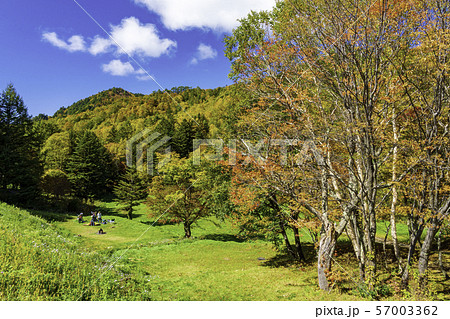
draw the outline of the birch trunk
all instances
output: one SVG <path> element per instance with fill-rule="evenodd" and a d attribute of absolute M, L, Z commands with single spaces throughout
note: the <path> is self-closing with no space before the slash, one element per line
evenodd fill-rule
<path fill-rule="evenodd" d="M 328 280 L 328 276 L 331 270 L 332 259 L 332 255 L 334 251 L 336 243 L 336 239 L 334 225 L 332 222 L 323 225 L 323 229 L 319 243 L 318 258 L 318 276 L 319 286 L 321 290 L 328 291 L 330 288 Z"/>

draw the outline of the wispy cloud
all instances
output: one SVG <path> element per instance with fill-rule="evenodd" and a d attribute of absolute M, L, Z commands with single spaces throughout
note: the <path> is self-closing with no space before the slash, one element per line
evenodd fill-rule
<path fill-rule="evenodd" d="M 164 54 L 168 54 L 171 49 L 175 49 L 178 45 L 175 41 L 168 39 L 161 39 L 154 24 L 142 24 L 136 17 L 131 17 L 122 20 L 121 24 L 116 26 L 112 26 L 112 30 L 111 34 L 115 41 L 121 46 L 117 48 L 117 54 L 123 54 L 122 47 L 129 55 L 137 55 L 145 57 L 159 57 Z"/>
<path fill-rule="evenodd" d="M 130 17 L 122 20 L 119 25 L 112 25 L 110 34 L 114 40 L 97 36 L 92 40 L 90 46 L 87 48 L 85 39 L 80 35 L 75 35 L 68 39 L 68 42 L 61 40 L 55 32 L 43 32 L 43 40 L 44 40 L 59 48 L 64 49 L 70 52 L 83 51 L 87 51 L 93 55 L 96 55 L 108 52 L 112 46 L 118 55 L 122 54 L 137 55 L 141 57 L 147 57 L 156 58 L 168 53 L 177 47 L 177 43 L 173 40 L 160 38 L 155 25 L 151 24 L 142 24 L 136 17 Z"/>
<path fill-rule="evenodd" d="M 191 61 L 191 64 L 198 64 L 199 61 L 210 59 L 213 59 L 217 57 L 217 51 L 210 46 L 202 43 L 198 46 L 197 51 Z"/>
<path fill-rule="evenodd" d="M 86 44 L 84 39 L 83 36 L 79 35 L 75 35 L 69 38 L 67 41 L 60 39 L 58 35 L 54 32 L 44 32 L 42 36 L 42 39 L 47 42 L 48 42 L 58 48 L 65 50 L 69 52 L 82 52 L 86 51 Z"/>

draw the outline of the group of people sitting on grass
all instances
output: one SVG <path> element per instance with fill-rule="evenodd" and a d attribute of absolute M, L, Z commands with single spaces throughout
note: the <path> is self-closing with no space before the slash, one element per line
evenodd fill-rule
<path fill-rule="evenodd" d="M 113 223 L 115 222 L 114 218 L 113 220 L 104 220 L 102 219 L 102 215 L 100 211 L 96 213 L 92 211 L 91 214 L 91 219 L 88 225 L 86 226 L 96 226 L 96 222 L 100 223 L 101 224 Z M 83 217 L 83 213 L 80 213 L 77 218 L 77 219 L 79 223 L 83 223 L 84 222 Z"/>

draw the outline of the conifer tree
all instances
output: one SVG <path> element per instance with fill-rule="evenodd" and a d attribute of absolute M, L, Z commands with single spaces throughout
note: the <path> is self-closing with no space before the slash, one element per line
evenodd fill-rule
<path fill-rule="evenodd" d="M 181 158 L 187 158 L 192 150 L 194 135 L 193 122 L 190 120 L 183 119 L 183 120 L 176 131 L 173 137 L 173 144 L 175 151 L 179 154 Z"/>
<path fill-rule="evenodd" d="M 101 143 L 97 136 L 92 131 L 87 131 L 81 135 L 77 142 L 73 153 L 70 157 L 68 165 L 68 176 L 76 196 L 88 200 L 100 195 L 106 191 L 109 182 L 114 174 L 113 165 L 111 156 L 105 147 Z"/>
<path fill-rule="evenodd" d="M 40 166 L 37 153 L 38 149 L 37 143 L 34 137 L 32 127 L 32 123 L 26 107 L 23 101 L 12 84 L 9 84 L 5 90 L 1 93 L 0 100 L 0 197 L 7 201 L 20 202 L 33 199 L 37 194 L 40 172 Z"/>
<path fill-rule="evenodd" d="M 194 125 L 194 138 L 197 139 L 205 139 L 208 137 L 209 133 L 209 123 L 207 119 L 204 114 L 198 114 L 198 115 L 194 117 L 195 122 Z"/>
<path fill-rule="evenodd" d="M 183 158 L 187 158 L 192 151 L 193 153 L 193 145 L 195 139 L 206 139 L 209 134 L 209 122 L 203 114 L 200 114 L 189 120 L 185 119 L 181 122 L 176 131 L 173 137 L 173 142 L 174 150 Z"/>
<path fill-rule="evenodd" d="M 135 166 L 131 167 L 128 167 L 125 174 L 114 189 L 114 192 L 120 203 L 123 207 L 127 214 L 127 218 L 131 220 L 133 217 L 133 209 L 143 200 L 147 197 L 147 188 L 144 179 L 140 177 L 138 172 Z"/>

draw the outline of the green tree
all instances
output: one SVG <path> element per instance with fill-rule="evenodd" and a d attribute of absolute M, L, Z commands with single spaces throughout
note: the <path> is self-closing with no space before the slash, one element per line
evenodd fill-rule
<path fill-rule="evenodd" d="M 184 158 L 188 157 L 190 152 L 192 152 L 192 148 L 194 136 L 194 132 L 193 123 L 191 120 L 184 119 L 179 125 L 173 137 L 173 145 L 175 150 L 180 156 L 180 157 Z"/>
<path fill-rule="evenodd" d="M 32 123 L 33 121 L 33 131 L 36 138 L 38 142 L 40 147 L 42 148 L 48 138 L 52 135 L 60 131 L 56 124 L 49 122 L 45 115 L 41 114 L 38 116 L 33 118 Z"/>
<path fill-rule="evenodd" d="M 173 136 L 175 129 L 175 121 L 172 113 L 168 112 L 165 117 L 162 118 L 157 125 L 155 131 L 163 135 L 165 135 L 171 137 Z"/>
<path fill-rule="evenodd" d="M 38 146 L 32 130 L 32 124 L 25 105 L 22 99 L 12 84 L 9 84 L 0 97 L 0 188 L 1 190 L 0 197 L 8 201 L 22 202 L 33 198 L 37 194 L 40 172 L 40 164 L 37 154 Z"/>
<path fill-rule="evenodd" d="M 208 138 L 209 132 L 209 123 L 206 117 L 202 114 L 198 114 L 192 119 L 183 119 L 181 123 L 178 126 L 173 137 L 173 142 L 174 150 L 183 158 L 187 158 L 193 150 L 194 139 L 204 139 Z"/>
<path fill-rule="evenodd" d="M 46 169 L 56 169 L 65 171 L 66 170 L 71 153 L 71 147 L 70 132 L 63 132 L 61 133 L 56 133 L 50 136 L 45 142 L 43 146 L 41 151 L 41 155 L 44 161 L 44 165 Z"/>
<path fill-rule="evenodd" d="M 76 195 L 86 200 L 91 199 L 106 192 L 109 183 L 114 176 L 114 167 L 111 155 L 101 143 L 97 136 L 92 131 L 87 131 L 81 135 L 76 144 L 73 154 L 70 156 L 68 164 L 68 176 Z"/>
<path fill-rule="evenodd" d="M 207 217 L 213 214 L 213 206 L 210 201 L 214 192 L 211 186 L 211 180 L 204 165 L 201 166 L 193 164 L 192 158 L 181 158 L 178 154 L 172 153 L 171 161 L 159 170 L 160 175 L 153 177 L 147 204 L 151 209 L 150 216 L 159 218 L 163 222 L 169 222 L 182 223 L 184 227 L 185 238 L 190 238 L 192 234 L 191 229 L 192 225 L 200 219 Z"/>
<path fill-rule="evenodd" d="M 59 200 L 63 196 L 69 194 L 71 189 L 70 185 L 70 181 L 68 179 L 67 175 L 62 171 L 58 169 L 51 169 L 46 171 L 43 176 L 41 181 L 41 185 L 42 189 L 45 193 L 53 195 Z"/>
<path fill-rule="evenodd" d="M 208 137 L 210 129 L 209 126 L 209 122 L 205 115 L 203 114 L 198 114 L 198 115 L 194 117 L 194 126 L 193 124 L 194 138 L 197 139 L 205 139 Z"/>
<path fill-rule="evenodd" d="M 126 168 L 126 172 L 118 183 L 118 184 L 114 189 L 114 193 L 117 198 L 122 205 L 127 214 L 127 218 L 131 220 L 133 217 L 133 210 L 135 206 L 136 206 L 147 197 L 148 193 L 147 190 L 147 186 L 144 179 L 139 176 L 139 172 L 137 171 L 135 166 Z"/>
<path fill-rule="evenodd" d="M 118 138 L 118 132 L 115 126 L 113 125 L 109 132 L 108 131 L 107 142 L 112 143 L 117 143 L 121 141 Z"/>

